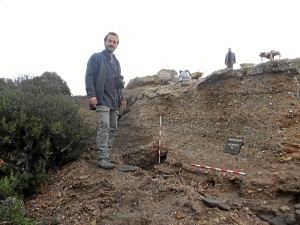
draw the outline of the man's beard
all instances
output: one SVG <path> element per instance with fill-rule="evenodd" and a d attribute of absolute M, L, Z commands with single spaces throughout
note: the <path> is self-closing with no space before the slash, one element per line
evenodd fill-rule
<path fill-rule="evenodd" d="M 111 46 L 107 46 L 106 49 L 108 52 L 113 53 L 115 49 Z"/>

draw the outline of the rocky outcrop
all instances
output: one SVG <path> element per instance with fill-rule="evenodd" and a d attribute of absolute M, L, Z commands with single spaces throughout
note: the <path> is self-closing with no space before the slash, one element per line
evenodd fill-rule
<path fill-rule="evenodd" d="M 174 70 L 161 69 L 156 75 L 150 76 L 141 77 L 137 77 L 131 80 L 130 81 L 126 87 L 128 89 L 132 89 L 138 87 L 148 86 L 159 85 L 166 85 L 170 84 L 175 83 L 178 81 L 178 75 L 176 71 Z"/>

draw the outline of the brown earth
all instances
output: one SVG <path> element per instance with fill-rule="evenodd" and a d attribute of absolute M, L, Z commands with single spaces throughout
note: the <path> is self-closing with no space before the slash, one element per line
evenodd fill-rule
<path fill-rule="evenodd" d="M 122 172 L 117 169 L 105 170 L 98 168 L 94 139 L 90 144 L 90 151 L 81 159 L 66 165 L 58 171 L 51 173 L 49 181 L 41 187 L 40 194 L 26 203 L 30 217 L 47 224 L 63 224 L 68 225 L 87 224 L 96 225 L 101 224 L 156 225 L 187 224 L 228 225 L 299 224 L 300 178 L 300 132 L 299 128 L 300 112 L 299 83 L 299 68 L 290 60 L 276 60 L 251 67 L 235 70 L 226 69 L 217 71 L 203 79 L 175 82 L 177 74 L 174 70 L 162 70 L 156 75 L 132 79 L 124 90 L 128 106 L 120 118 L 118 130 L 114 145 L 113 160 L 117 166 L 124 164 L 138 166 L 135 172 Z M 239 154 L 224 153 L 224 149 L 229 137 L 243 138 L 243 145 Z M 96 113 L 87 109 L 87 101 L 85 96 L 77 96 L 76 99 L 91 126 L 96 127 Z M 246 175 L 196 167 L 192 163 L 241 172 Z M 161 142 L 160 164 L 158 160 L 158 150 L 159 138 Z M 211 205 L 213 201 L 217 201 L 217 205 Z M 163 119 L 160 127 L 160 115 Z"/>

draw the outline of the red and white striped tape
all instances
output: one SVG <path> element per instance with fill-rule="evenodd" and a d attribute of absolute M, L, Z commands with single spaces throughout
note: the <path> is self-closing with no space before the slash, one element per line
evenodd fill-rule
<path fill-rule="evenodd" d="M 203 165 L 195 164 L 191 164 L 191 166 L 195 166 L 196 167 L 208 169 L 213 170 L 224 172 L 233 173 L 233 174 L 246 175 L 246 173 L 237 171 L 223 169 L 214 167 L 207 166 Z"/>
<path fill-rule="evenodd" d="M 160 156 L 161 150 L 161 142 L 162 128 L 162 116 L 160 116 L 160 122 L 159 133 L 159 137 L 158 152 L 158 162 L 160 165 L 160 161 L 161 155 Z"/>

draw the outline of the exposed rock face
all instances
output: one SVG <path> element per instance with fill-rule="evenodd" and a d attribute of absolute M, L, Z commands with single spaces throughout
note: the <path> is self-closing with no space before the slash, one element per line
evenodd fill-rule
<path fill-rule="evenodd" d="M 300 195 L 299 161 L 300 157 L 299 151 L 288 153 L 282 149 L 298 145 L 300 141 L 299 121 L 300 117 L 299 78 L 299 68 L 289 59 L 262 63 L 253 67 L 235 70 L 227 69 L 220 70 L 198 80 L 191 80 L 180 83 L 176 82 L 176 75 L 171 71 L 164 71 L 162 76 L 157 75 L 138 78 L 130 81 L 125 91 L 128 104 L 128 108 L 121 117 L 119 134 L 115 144 L 123 150 L 115 154 L 120 154 L 126 163 L 145 168 L 157 164 L 159 132 L 159 117 L 163 115 L 161 160 L 172 168 L 175 173 L 183 170 L 195 175 L 198 182 L 203 182 L 208 179 L 212 179 L 217 183 L 234 183 L 234 191 L 240 198 L 263 199 L 272 199 L 283 193 L 291 199 Z M 229 174 L 191 167 L 191 163 L 204 164 L 211 166 L 245 172 L 247 176 L 241 176 L 233 182 Z M 239 155 L 233 155 L 223 152 L 227 137 L 242 137 L 245 141 Z M 244 205 L 254 208 L 258 212 L 263 211 L 272 214 L 275 210 L 266 205 L 245 202 Z M 219 188 L 209 193 L 221 197 L 227 196 Z M 182 165 L 180 169 L 176 168 L 177 163 Z"/>
<path fill-rule="evenodd" d="M 164 134 L 165 150 L 165 154 L 173 153 L 173 149 L 182 144 L 177 142 L 186 135 L 193 139 L 193 143 L 197 142 L 197 150 L 201 145 L 206 149 L 222 151 L 227 136 L 240 136 L 245 138 L 244 153 L 254 151 L 252 157 L 259 157 L 256 153 L 260 153 L 264 150 L 281 151 L 283 142 L 288 142 L 281 139 L 294 139 L 290 136 L 297 134 L 298 130 L 294 130 L 295 134 L 291 134 L 291 128 L 298 125 L 299 107 L 299 69 L 289 60 L 276 61 L 262 63 L 253 67 L 236 70 L 226 69 L 217 71 L 206 77 L 199 80 L 191 80 L 180 83 L 175 82 L 175 71 L 162 70 L 165 75 L 161 76 L 157 75 L 137 78 L 130 81 L 125 91 L 128 107 L 119 124 L 128 125 L 138 130 L 135 138 L 143 134 L 143 139 L 149 138 L 149 141 L 143 141 L 143 146 L 152 142 L 157 143 L 158 137 L 159 115 L 164 116 L 163 126 L 170 135 Z M 129 143 L 135 148 L 142 147 L 134 142 Z M 151 165 L 151 162 L 144 162 L 140 165 Z M 176 129 L 179 124 L 181 130 Z M 156 143 L 152 147 L 157 148 Z"/>

